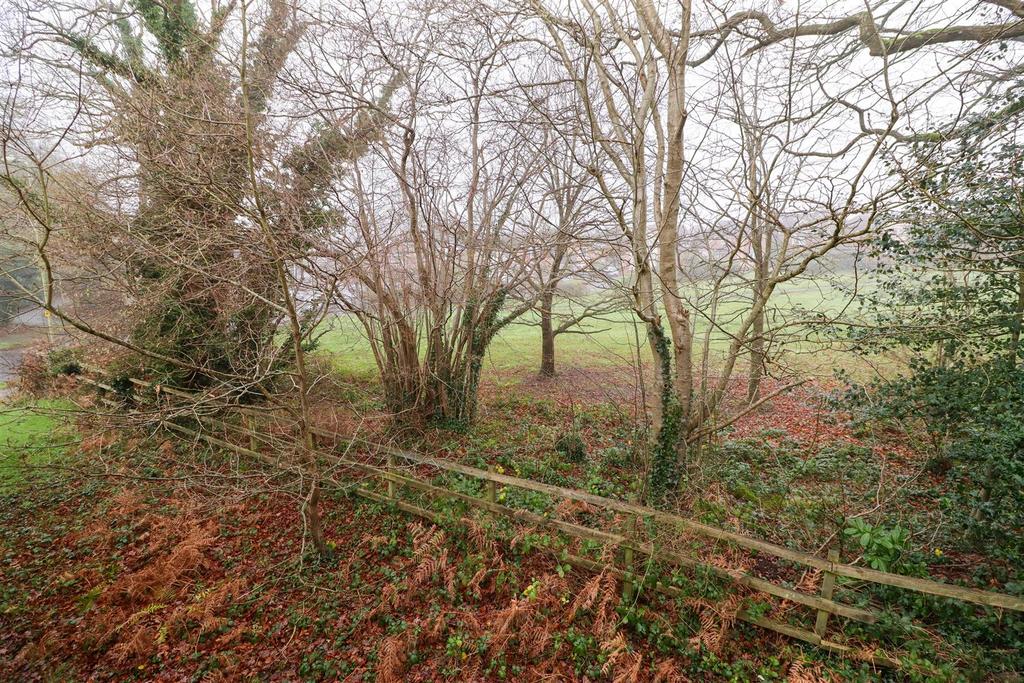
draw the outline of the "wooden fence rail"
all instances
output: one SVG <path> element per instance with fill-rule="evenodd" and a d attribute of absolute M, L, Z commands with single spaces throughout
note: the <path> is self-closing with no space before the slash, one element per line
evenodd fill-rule
<path fill-rule="evenodd" d="M 565 557 L 566 563 L 590 570 L 607 571 L 621 578 L 634 592 L 637 578 L 632 560 L 635 553 L 656 561 L 703 570 L 743 586 L 808 608 L 816 612 L 813 631 L 745 612 L 738 615 L 743 621 L 843 654 L 854 654 L 854 648 L 826 639 L 830 614 L 870 624 L 878 621 L 881 613 L 834 601 L 834 591 L 839 577 L 889 586 L 1005 610 L 1024 612 L 1024 598 L 892 573 L 840 562 L 834 549 L 825 558 L 711 526 L 661 510 L 497 472 L 493 466 L 483 469 L 377 444 L 366 440 L 321 429 L 313 429 L 315 436 L 334 445 L 363 445 L 385 456 L 383 467 L 318 448 L 318 457 L 380 480 L 386 493 L 378 493 L 353 481 L 337 482 L 362 497 L 392 504 L 404 511 L 436 521 L 438 514 L 402 499 L 402 490 L 415 490 L 432 499 L 456 500 L 484 511 L 553 530 L 573 538 L 591 540 L 622 549 L 627 559 L 622 568 L 575 556 Z M 639 539 L 628 530 L 623 534 L 592 528 L 498 503 L 498 485 L 546 494 L 554 499 L 578 501 L 596 508 L 624 515 L 632 526 L 649 519 L 698 536 L 822 571 L 820 591 L 815 595 L 771 582 L 745 572 L 725 570 L 678 551 Z M 171 430 L 268 463 L 274 460 L 259 451 L 261 444 L 269 445 L 285 437 L 259 432 L 254 423 L 260 418 L 273 417 L 274 411 L 230 405 L 227 412 L 241 415 L 241 426 L 220 417 L 195 413 L 201 427 L 195 430 L 165 419 L 162 423 Z M 402 462 L 473 478 L 483 483 L 483 497 L 456 492 L 412 475 L 398 463 Z M 139 389 L 188 400 L 193 405 L 204 397 L 134 379 L 130 381 Z M 679 589 L 659 583 L 643 586 L 671 596 L 681 596 Z M 897 666 L 898 662 L 886 656 L 856 654 L 880 665 Z M 216 437 L 204 430 L 202 425 L 218 427 L 225 438 Z M 107 392 L 112 387 L 83 376 L 83 380 Z M 244 447 L 226 437 L 231 431 L 246 442 Z M 218 405 L 211 396 L 206 396 L 211 405 Z"/>

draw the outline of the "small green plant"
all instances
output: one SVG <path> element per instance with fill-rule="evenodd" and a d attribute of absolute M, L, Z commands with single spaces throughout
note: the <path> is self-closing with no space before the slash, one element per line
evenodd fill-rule
<path fill-rule="evenodd" d="M 303 655 L 298 670 L 300 677 L 305 681 L 315 681 L 336 679 L 341 672 L 322 646 L 321 646 Z"/>
<path fill-rule="evenodd" d="M 564 637 L 565 642 L 571 647 L 571 657 L 576 673 L 591 678 L 600 678 L 602 666 L 607 660 L 607 654 L 603 652 L 597 639 L 594 635 L 579 631 L 574 628 L 569 628 Z"/>
<path fill-rule="evenodd" d="M 631 466 L 634 462 L 634 454 L 629 449 L 615 446 L 611 446 L 602 450 L 600 454 L 603 463 L 606 467 L 619 468 L 626 468 Z"/>
<path fill-rule="evenodd" d="M 863 549 L 864 557 L 872 568 L 882 571 L 887 571 L 899 561 L 905 550 L 909 539 L 909 531 L 897 525 L 890 528 L 872 525 L 860 518 L 852 518 L 843 532 L 848 536 L 856 539 Z"/>
<path fill-rule="evenodd" d="M 540 581 L 535 579 L 523 590 L 522 595 L 527 598 L 527 600 L 531 601 L 535 600 L 542 585 Z"/>

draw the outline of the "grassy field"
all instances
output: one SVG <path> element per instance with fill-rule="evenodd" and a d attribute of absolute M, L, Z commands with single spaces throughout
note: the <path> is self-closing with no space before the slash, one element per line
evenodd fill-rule
<path fill-rule="evenodd" d="M 559 335 L 556 340 L 556 363 L 560 369 L 570 368 L 620 367 L 634 365 L 638 354 L 645 364 L 651 359 L 643 327 L 631 311 L 625 310 L 588 320 L 573 332 Z M 769 319 L 776 326 L 798 317 L 803 319 L 812 315 L 836 315 L 849 303 L 849 296 L 843 290 L 850 284 L 841 279 L 837 286 L 816 284 L 809 281 L 782 286 L 775 296 Z M 488 349 L 487 368 L 491 370 L 517 370 L 538 368 L 541 361 L 539 317 L 535 312 L 530 312 L 501 330 Z M 334 354 L 338 367 L 346 373 L 371 376 L 377 372 L 374 359 L 359 322 L 352 316 L 338 315 L 325 322 L 319 348 Z M 829 374 L 833 366 L 856 364 L 859 360 L 814 339 L 814 332 L 805 327 L 782 333 L 772 352 L 774 357 L 805 371 Z M 740 316 L 746 312 L 748 304 L 734 299 L 719 305 L 715 319 L 718 323 L 709 336 L 711 362 L 725 354 L 731 340 L 730 332 L 738 327 Z M 695 317 L 695 342 L 700 355 L 710 325 L 707 316 L 698 308 Z M 569 305 L 563 302 L 556 307 L 556 315 L 570 313 Z"/>
<path fill-rule="evenodd" d="M 68 401 L 61 399 L 47 399 L 28 405 L 0 406 L 0 494 L 10 493 L 18 488 L 32 473 L 32 468 L 50 463 L 63 452 L 65 444 L 73 438 L 67 426 L 63 413 L 73 407 Z"/>

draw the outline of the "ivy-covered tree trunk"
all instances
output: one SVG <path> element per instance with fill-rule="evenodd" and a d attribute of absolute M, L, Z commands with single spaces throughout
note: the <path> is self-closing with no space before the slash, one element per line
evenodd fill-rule
<path fill-rule="evenodd" d="M 270 0 L 255 50 L 235 53 L 221 39 L 229 14 L 240 11 L 232 4 L 204 15 L 192 0 L 165 3 L 154 0 L 134 0 L 130 17 L 111 7 L 110 24 L 117 29 L 107 36 L 57 32 L 57 38 L 90 65 L 86 70 L 112 102 L 109 134 L 134 162 L 137 206 L 123 258 L 133 309 L 127 320 L 135 347 L 167 359 L 163 362 L 149 362 L 139 370 L 189 388 L 201 388 L 228 377 L 270 377 L 269 366 L 294 361 L 294 354 L 280 346 L 275 334 L 281 318 L 273 303 L 281 300 L 280 284 L 249 219 L 252 195 L 261 191 L 247 174 L 247 161 L 252 150 L 243 127 L 224 123 L 246 120 L 253 129 L 263 126 L 274 81 L 304 29 L 285 0 Z M 309 197 L 296 195 L 298 205 Z"/>
<path fill-rule="evenodd" d="M 683 188 L 685 159 L 684 130 L 688 114 L 685 83 L 690 35 L 690 3 L 682 3 L 678 32 L 669 34 L 651 3 L 638 4 L 646 28 L 652 32 L 652 41 L 666 62 L 665 81 L 664 139 L 658 142 L 665 170 L 659 176 L 661 205 L 656 204 L 654 214 L 657 225 L 657 274 L 668 334 L 656 316 L 646 322 L 659 378 L 661 423 L 654 442 L 651 478 L 651 497 L 656 504 L 661 504 L 677 490 L 687 451 L 687 433 L 693 398 L 693 348 L 691 312 L 683 298 L 680 285 L 680 213 Z"/>
<path fill-rule="evenodd" d="M 457 340 L 451 372 L 447 376 L 447 381 L 438 387 L 438 394 L 444 399 L 430 407 L 435 419 L 453 423 L 468 424 L 475 418 L 477 409 L 480 377 L 487 348 L 502 325 L 497 320 L 507 296 L 506 290 L 500 289 L 480 306 L 475 300 L 466 306 L 460 321 L 461 328 L 453 338 Z M 428 373 L 432 376 L 443 376 L 438 373 Z"/>
<path fill-rule="evenodd" d="M 485 300 L 482 306 L 474 300 L 465 305 L 455 324 L 447 328 L 440 326 L 421 332 L 407 322 L 391 323 L 379 328 L 373 344 L 382 380 L 387 407 L 399 422 L 414 426 L 429 422 L 466 425 L 476 417 L 480 381 L 487 348 L 501 328 L 528 308 L 522 307 L 499 321 L 499 316 L 506 299 L 506 292 L 500 289 Z"/>
<path fill-rule="evenodd" d="M 1015 367 L 1019 363 L 1021 350 L 1021 336 L 1024 329 L 1024 268 L 1018 268 L 1016 275 L 1016 287 L 1017 291 L 1015 306 L 1011 323 L 1011 336 L 1009 352 L 1009 359 L 1010 365 Z"/>
<path fill-rule="evenodd" d="M 655 505 L 662 505 L 679 486 L 683 456 L 687 448 L 685 431 L 686 425 L 684 410 L 677 396 L 672 365 L 673 354 L 670 348 L 671 343 L 658 321 L 648 322 L 648 334 L 654 350 L 659 382 L 659 399 L 661 419 L 653 445 L 651 467 L 649 480 L 650 500 Z"/>

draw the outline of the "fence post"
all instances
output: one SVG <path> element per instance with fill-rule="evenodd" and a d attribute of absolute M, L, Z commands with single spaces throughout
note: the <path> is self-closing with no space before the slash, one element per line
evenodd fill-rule
<path fill-rule="evenodd" d="M 628 603 L 632 601 L 636 593 L 636 586 L 633 575 L 634 573 L 634 550 L 629 544 L 633 542 L 637 519 L 636 515 L 630 515 L 626 521 L 624 536 L 626 540 L 626 544 L 623 549 L 623 562 L 626 574 L 625 574 L 623 586 L 623 601 Z"/>
<path fill-rule="evenodd" d="M 389 499 L 395 499 L 396 497 L 397 489 L 396 482 L 389 476 L 387 479 L 387 495 Z M 390 475 L 394 473 L 395 467 L 395 460 L 394 455 L 389 453 L 387 456 L 386 473 Z"/>
<path fill-rule="evenodd" d="M 833 572 L 826 571 L 823 576 L 820 594 L 823 599 L 831 600 L 833 596 L 836 580 L 836 576 Z M 824 638 L 829 617 L 829 612 L 819 609 L 817 613 L 814 629 L 814 633 L 820 638 Z M 830 549 L 827 554 L 827 558 L 832 565 L 839 561 L 839 554 L 837 549 Z"/>
<path fill-rule="evenodd" d="M 243 426 L 248 434 L 249 440 L 249 447 L 251 451 L 259 451 L 258 445 L 259 446 L 252 417 L 243 412 L 241 414 Z"/>
<path fill-rule="evenodd" d="M 496 482 L 492 480 L 488 480 L 486 483 L 486 500 L 494 505 L 497 501 L 497 487 Z M 492 474 L 496 474 L 496 468 L 494 464 L 489 464 L 487 468 L 488 472 Z"/>

